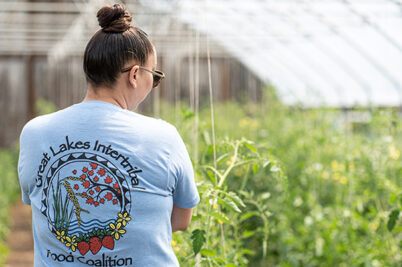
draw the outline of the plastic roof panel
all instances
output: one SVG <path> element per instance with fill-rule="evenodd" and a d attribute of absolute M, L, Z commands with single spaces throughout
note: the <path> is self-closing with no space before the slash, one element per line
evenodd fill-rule
<path fill-rule="evenodd" d="M 239 60 L 263 81 L 273 84 L 282 100 L 287 104 L 301 103 L 306 106 L 326 106 L 349 107 L 357 104 L 364 105 L 371 104 L 381 106 L 402 106 L 402 12 L 402 0 L 194 0 L 134 0 L 124 2 L 135 17 L 133 23 L 139 25 L 151 36 L 160 52 L 178 55 L 187 55 L 195 51 L 195 42 L 199 40 L 200 47 L 205 50 L 205 37 L 208 37 L 212 55 L 223 53 Z M 48 3 L 0 0 L 0 54 L 23 54 L 32 53 L 47 54 L 52 58 L 81 53 L 91 35 L 99 28 L 94 15 L 100 6 L 111 3 L 107 0 L 94 0 Z M 199 32 L 201 40 L 195 38 L 195 32 Z M 53 16 L 52 10 L 58 13 L 56 21 Z"/>
<path fill-rule="evenodd" d="M 244 1 L 214 0 L 194 1 L 183 0 L 175 2 L 178 8 L 174 15 L 191 27 L 209 36 L 211 40 L 215 40 L 246 65 L 263 80 L 274 84 L 284 102 L 291 103 L 301 102 L 307 106 L 329 106 L 348 107 L 356 104 L 365 105 L 370 103 L 376 105 L 402 105 L 402 76 L 398 74 L 402 71 L 402 11 L 401 6 L 394 1 L 372 0 L 348 1 L 344 0 L 318 1 L 296 0 L 290 1 L 256 0 Z M 245 58 L 244 53 L 250 55 Z"/>

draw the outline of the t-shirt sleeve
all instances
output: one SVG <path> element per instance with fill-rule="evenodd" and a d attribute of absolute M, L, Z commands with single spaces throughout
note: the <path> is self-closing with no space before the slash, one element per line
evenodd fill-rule
<path fill-rule="evenodd" d="M 198 191 L 195 183 L 194 172 L 193 166 L 189 156 L 188 152 L 184 143 L 180 135 L 175 128 L 174 135 L 174 145 L 170 154 L 171 175 L 175 180 L 175 187 L 173 193 L 173 204 L 182 208 L 187 208 L 187 209 L 195 207 L 199 203 L 200 199 Z"/>
<path fill-rule="evenodd" d="M 28 168 L 29 157 L 27 154 L 30 148 L 26 138 L 27 127 L 25 126 L 21 133 L 20 138 L 20 145 L 18 163 L 18 176 L 21 188 L 22 200 L 25 204 L 30 205 L 31 205 L 31 202 L 29 197 L 30 191 L 30 186 L 29 182 L 32 177 L 32 172 L 30 172 Z"/>

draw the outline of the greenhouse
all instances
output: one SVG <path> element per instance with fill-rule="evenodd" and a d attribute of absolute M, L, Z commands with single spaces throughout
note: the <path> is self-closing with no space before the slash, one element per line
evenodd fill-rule
<path fill-rule="evenodd" d="M 183 140 L 194 170 L 194 178 L 201 201 L 192 210 L 191 223 L 185 231 L 172 231 L 169 248 L 180 266 L 396 266 L 400 263 L 402 183 L 402 15 L 402 0 L 157 0 L 108 1 L 103 0 L 0 0 L 0 160 L 3 176 L 0 181 L 0 266 L 34 266 L 32 228 L 37 231 L 31 218 L 35 208 L 21 203 L 21 172 L 22 130 L 34 117 L 47 118 L 88 98 L 91 80 L 85 71 L 86 47 L 95 33 L 103 32 L 96 13 L 103 7 L 121 4 L 132 16 L 131 25 L 143 30 L 157 53 L 156 69 L 151 70 L 154 83 L 159 69 L 165 75 L 136 108 L 129 111 L 172 123 Z M 78 254 L 78 242 L 89 242 L 97 229 L 92 229 L 86 240 L 85 233 L 73 230 L 81 224 L 80 212 L 86 207 L 72 200 L 89 197 L 73 191 L 74 181 L 86 180 L 78 176 L 63 184 L 66 189 L 59 194 L 73 201 L 71 211 L 78 221 L 78 226 L 72 223 L 64 228 L 51 228 L 57 242 L 62 241 L 59 253 L 42 251 L 51 264 L 60 264 L 58 256 L 72 252 L 76 261 L 80 255 L 90 265 L 97 253 L 91 246 L 89 254 Z M 133 221 L 123 225 L 125 207 L 120 214 L 120 226 L 97 225 L 106 229 L 97 238 L 113 237 L 114 250 L 125 241 L 124 232 L 120 241 L 118 229 L 126 231 Z M 119 142 L 94 146 L 99 153 L 104 145 L 104 156 L 115 151 L 115 167 L 130 149 L 118 149 Z M 121 176 L 140 183 L 145 178 L 134 170 L 134 165 L 122 170 Z M 56 223 L 48 204 L 37 208 L 49 217 L 49 225 Z M 37 163 L 47 170 L 52 162 L 39 152 Z M 102 201 L 118 201 L 127 205 L 126 197 L 114 198 L 108 194 Z M 100 252 L 109 257 L 119 256 L 102 244 Z M 53 145 L 54 156 L 69 152 Z M 92 117 L 82 113 L 83 122 L 91 124 Z M 43 126 L 41 143 L 47 138 L 48 130 Z M 119 190 L 124 188 L 123 178 L 116 178 Z M 67 135 L 61 134 L 63 142 L 71 149 Z M 55 191 L 49 177 L 44 183 Z M 131 257 L 126 256 L 123 263 L 129 267 Z M 168 144 L 170 139 L 166 136 L 159 142 Z M 32 180 L 41 173 L 33 171 Z M 60 157 L 58 165 L 66 164 Z M 109 62 L 119 62 L 117 56 Z M 41 265 L 35 257 L 35 266 Z M 82 133 L 92 132 L 86 128 Z"/>

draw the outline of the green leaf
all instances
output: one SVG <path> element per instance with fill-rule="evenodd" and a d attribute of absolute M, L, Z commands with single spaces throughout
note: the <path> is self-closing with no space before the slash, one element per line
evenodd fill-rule
<path fill-rule="evenodd" d="M 201 249 L 200 251 L 201 255 L 211 257 L 215 256 L 217 252 L 216 251 L 216 250 L 205 249 Z"/>
<path fill-rule="evenodd" d="M 232 199 L 228 197 L 223 197 L 225 198 L 218 199 L 218 202 L 224 206 L 232 210 L 240 213 L 241 211 L 234 201 Z"/>
<path fill-rule="evenodd" d="M 237 194 L 233 192 L 230 192 L 228 193 L 229 195 L 236 203 L 237 204 L 243 207 L 247 207 L 246 206 L 242 200 Z"/>
<path fill-rule="evenodd" d="M 253 216 L 259 216 L 261 215 L 257 212 L 255 211 L 251 211 L 249 212 L 248 212 L 244 214 L 240 217 L 240 221 L 243 221 Z"/>
<path fill-rule="evenodd" d="M 254 163 L 252 167 L 253 173 L 254 174 L 256 174 L 258 172 L 259 166 L 257 163 Z"/>
<path fill-rule="evenodd" d="M 218 257 L 214 258 L 214 260 L 215 262 L 221 264 L 217 266 L 219 266 L 223 265 L 227 260 L 225 258 L 219 257 Z"/>
<path fill-rule="evenodd" d="M 263 168 L 265 168 L 272 162 L 269 160 L 265 161 L 263 164 Z"/>
<path fill-rule="evenodd" d="M 243 232 L 242 236 L 243 238 L 247 238 L 254 235 L 256 233 L 253 231 L 247 231 Z"/>
<path fill-rule="evenodd" d="M 255 255 L 255 251 L 254 251 L 247 249 L 243 249 L 242 252 L 247 255 Z"/>
<path fill-rule="evenodd" d="M 196 221 L 202 218 L 203 217 L 199 214 L 192 216 L 191 220 L 194 221 Z"/>
<path fill-rule="evenodd" d="M 193 250 L 196 256 L 200 251 L 201 249 L 206 240 L 205 235 L 205 231 L 200 229 L 195 229 L 192 233 L 191 237 L 193 246 Z"/>
<path fill-rule="evenodd" d="M 244 143 L 244 144 L 249 150 L 253 152 L 257 152 L 257 149 L 250 143 Z"/>
<path fill-rule="evenodd" d="M 391 204 L 395 202 L 397 198 L 397 197 L 395 193 L 392 193 L 392 194 L 389 201 L 390 201 Z"/>
<path fill-rule="evenodd" d="M 399 216 L 400 211 L 396 209 L 394 210 L 390 213 L 389 218 L 387 225 L 388 230 L 391 232 L 395 226 L 398 218 Z"/>
<path fill-rule="evenodd" d="M 231 222 L 223 216 L 224 215 L 217 213 L 219 212 L 213 212 L 215 213 L 211 213 L 211 217 L 212 216 L 217 219 L 220 219 L 222 222 L 229 223 Z"/>

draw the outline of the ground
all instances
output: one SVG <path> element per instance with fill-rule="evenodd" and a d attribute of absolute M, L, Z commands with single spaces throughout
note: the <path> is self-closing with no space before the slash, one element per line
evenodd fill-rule
<path fill-rule="evenodd" d="M 7 240 L 8 247 L 10 248 L 10 253 L 6 263 L 5 267 L 33 267 L 34 251 L 31 218 L 31 207 L 20 201 L 11 208 L 12 224 L 11 231 Z"/>

